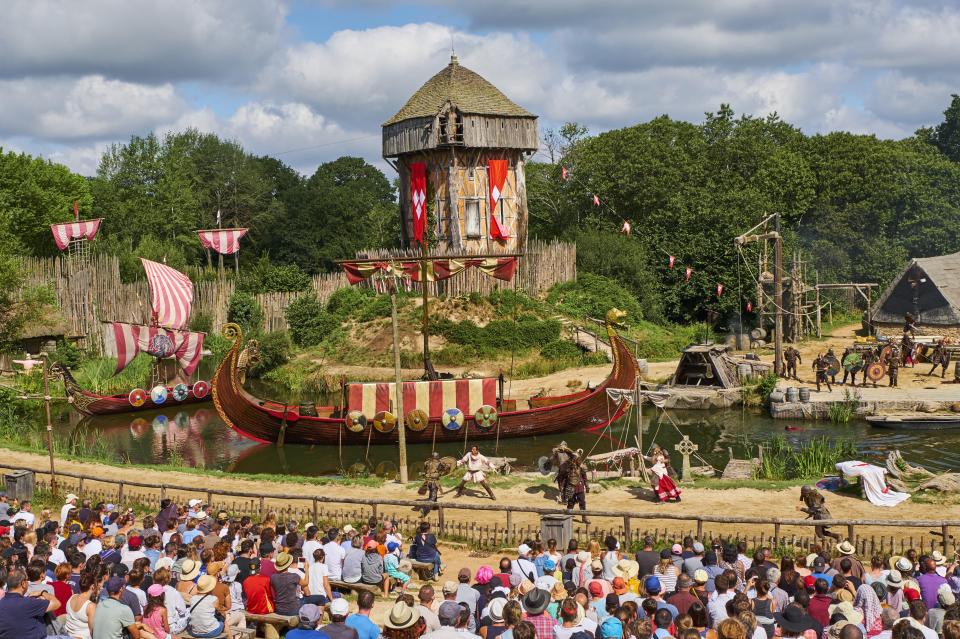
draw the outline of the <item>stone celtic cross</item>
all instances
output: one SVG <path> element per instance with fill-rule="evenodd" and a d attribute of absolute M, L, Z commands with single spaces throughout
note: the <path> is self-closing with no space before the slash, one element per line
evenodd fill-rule
<path fill-rule="evenodd" d="M 681 481 L 689 481 L 691 478 L 690 455 L 698 450 L 698 445 L 692 442 L 687 435 L 683 435 L 683 439 L 673 448 L 682 454 Z"/>

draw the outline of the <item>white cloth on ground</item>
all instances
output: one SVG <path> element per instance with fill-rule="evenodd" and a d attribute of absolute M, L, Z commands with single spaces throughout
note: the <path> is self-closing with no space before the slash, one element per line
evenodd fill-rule
<path fill-rule="evenodd" d="M 893 507 L 910 497 L 909 493 L 902 493 L 894 491 L 887 486 L 885 479 L 886 469 L 878 466 L 854 460 L 836 464 L 836 469 L 846 476 L 853 477 L 860 477 L 866 495 L 871 504 L 887 507 Z"/>

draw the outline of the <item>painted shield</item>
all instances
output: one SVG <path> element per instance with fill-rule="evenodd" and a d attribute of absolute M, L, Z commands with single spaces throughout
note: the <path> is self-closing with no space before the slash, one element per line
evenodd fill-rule
<path fill-rule="evenodd" d="M 836 376 L 841 370 L 841 364 L 839 360 L 834 356 L 826 358 L 826 360 L 828 367 L 827 371 L 828 375 L 832 376 Z"/>
<path fill-rule="evenodd" d="M 851 372 L 858 370 L 862 367 L 862 356 L 858 353 L 849 353 L 843 360 L 842 365 L 845 370 Z"/>
<path fill-rule="evenodd" d="M 408 412 L 405 418 L 405 427 L 415 432 L 420 432 L 426 429 L 429 419 L 425 411 L 419 409 L 415 409 Z"/>
<path fill-rule="evenodd" d="M 495 407 L 484 404 L 474 413 L 474 419 L 477 426 L 482 429 L 487 430 L 493 427 L 497 424 L 499 417 Z"/>
<path fill-rule="evenodd" d="M 886 372 L 884 365 L 878 362 L 875 362 L 870 364 L 867 368 L 867 375 L 869 379 L 875 382 L 881 380 L 884 376 Z"/>
<path fill-rule="evenodd" d="M 453 431 L 457 431 L 463 426 L 465 418 L 463 412 L 457 408 L 448 408 L 443 413 L 441 417 L 441 422 L 446 429 Z"/>
<path fill-rule="evenodd" d="M 381 411 L 376 413 L 373 419 L 373 425 L 376 430 L 382 433 L 387 433 L 391 432 L 396 428 L 397 420 L 395 415 L 388 411 Z"/>
<path fill-rule="evenodd" d="M 193 396 L 201 399 L 206 397 L 209 392 L 210 388 L 209 383 L 205 381 L 198 381 L 193 384 L 192 389 Z"/>
<path fill-rule="evenodd" d="M 175 401 L 180 402 L 184 401 L 189 395 L 189 387 L 185 384 L 179 382 L 172 390 L 172 396 Z"/>
<path fill-rule="evenodd" d="M 165 386 L 161 385 L 157 385 L 151 389 L 150 394 L 150 398 L 155 404 L 160 405 L 164 404 L 168 397 L 168 390 Z"/>
<path fill-rule="evenodd" d="M 352 432 L 360 433 L 364 431 L 367 425 L 367 417 L 360 411 L 355 410 L 349 412 L 345 420 L 346 427 Z"/>
<path fill-rule="evenodd" d="M 173 355 L 175 348 L 172 340 L 167 335 L 157 334 L 149 341 L 146 351 L 151 356 L 162 359 Z"/>
<path fill-rule="evenodd" d="M 145 402 L 147 398 L 147 394 L 145 390 L 138 388 L 131 390 L 128 396 L 128 401 L 130 405 L 134 407 L 138 407 L 142 406 Z"/>

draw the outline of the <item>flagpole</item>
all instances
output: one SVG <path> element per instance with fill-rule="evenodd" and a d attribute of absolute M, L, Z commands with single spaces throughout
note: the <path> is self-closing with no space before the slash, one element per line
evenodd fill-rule
<path fill-rule="evenodd" d="M 421 278 L 422 296 L 422 322 L 423 344 L 423 360 L 426 376 L 431 381 L 436 379 L 436 375 L 430 358 L 429 343 L 428 289 L 429 230 L 429 217 L 427 217 L 427 223 L 422 242 Z M 428 215 L 426 211 L 423 215 Z"/>

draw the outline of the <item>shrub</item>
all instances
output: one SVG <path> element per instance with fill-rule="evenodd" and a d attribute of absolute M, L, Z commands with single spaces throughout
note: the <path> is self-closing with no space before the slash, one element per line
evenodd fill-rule
<path fill-rule="evenodd" d="M 240 291 L 236 291 L 231 297 L 228 309 L 228 321 L 236 323 L 242 327 L 246 333 L 256 332 L 262 329 L 264 321 L 264 314 L 259 304 L 256 299 L 252 294 Z"/>
<path fill-rule="evenodd" d="M 616 281 L 608 277 L 586 273 L 581 273 L 576 281 L 564 282 L 553 286 L 548 293 L 548 301 L 556 305 L 569 314 L 581 317 L 586 316 L 603 319 L 607 311 L 614 307 L 627 312 L 626 322 L 636 322 L 644 318 L 643 311 L 640 305 L 630 292 Z"/>
<path fill-rule="evenodd" d="M 576 358 L 580 357 L 582 352 L 578 346 L 572 342 L 564 340 L 557 340 L 548 343 L 541 348 L 540 353 L 543 358 L 553 360 Z"/>
<path fill-rule="evenodd" d="M 337 318 L 325 310 L 323 304 L 313 295 L 304 295 L 291 302 L 285 310 L 285 315 L 293 342 L 299 346 L 306 347 L 318 344 L 340 324 Z"/>
<path fill-rule="evenodd" d="M 294 264 L 276 265 L 272 264 L 267 256 L 261 256 L 253 265 L 245 268 L 238 282 L 238 290 L 254 294 L 272 292 L 296 292 L 305 290 L 309 287 L 311 282 L 310 277 Z"/>
<path fill-rule="evenodd" d="M 66 340 L 61 340 L 57 342 L 55 350 L 49 355 L 52 362 L 57 362 L 65 366 L 69 369 L 73 369 L 81 365 L 86 359 L 86 354 L 81 350 Z"/>
<path fill-rule="evenodd" d="M 649 267 L 650 262 L 646 250 L 637 238 L 608 231 L 596 230 L 582 230 L 577 235 L 577 266 L 580 274 L 590 273 L 614 279 L 629 292 L 638 302 L 643 312 L 643 317 L 653 320 L 662 319 L 662 309 L 659 302 L 661 298 L 653 270 Z"/>
<path fill-rule="evenodd" d="M 198 332 L 211 333 L 213 322 L 212 318 L 209 314 L 202 312 L 194 312 L 190 320 L 189 325 L 190 330 Z"/>
<path fill-rule="evenodd" d="M 259 377 L 273 370 L 289 361 L 292 349 L 290 337 L 286 331 L 278 331 L 258 335 L 260 351 L 260 360 L 250 367 L 248 375 L 252 377 Z"/>

